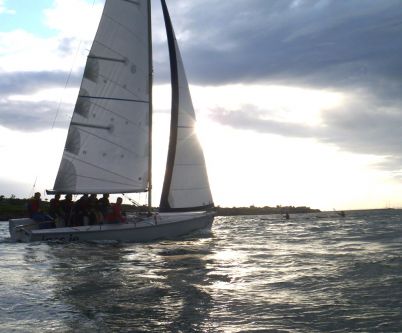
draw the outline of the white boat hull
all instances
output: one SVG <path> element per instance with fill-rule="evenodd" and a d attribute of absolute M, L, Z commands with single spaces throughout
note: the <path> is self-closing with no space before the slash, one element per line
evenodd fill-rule
<path fill-rule="evenodd" d="M 214 212 L 190 212 L 188 213 L 163 213 L 145 218 L 139 221 L 119 224 L 108 224 L 73 227 L 68 227 L 45 229 L 38 229 L 34 221 L 27 219 L 14 219 L 9 221 L 10 232 L 11 240 L 17 242 L 50 241 L 64 241 L 68 242 L 75 241 L 107 241 L 130 242 L 147 242 L 160 239 L 173 239 L 179 236 L 187 234 L 200 229 L 210 229 L 212 225 L 214 217 Z"/>

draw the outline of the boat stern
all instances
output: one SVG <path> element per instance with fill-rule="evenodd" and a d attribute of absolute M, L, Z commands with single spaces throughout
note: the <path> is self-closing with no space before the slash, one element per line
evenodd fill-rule
<path fill-rule="evenodd" d="M 22 218 L 18 219 L 10 219 L 9 222 L 9 231 L 11 240 L 15 242 L 21 242 L 28 241 L 27 237 L 29 234 L 26 230 L 25 228 L 28 228 L 34 224 L 35 224 L 34 220 L 33 220 L 29 218 Z"/>

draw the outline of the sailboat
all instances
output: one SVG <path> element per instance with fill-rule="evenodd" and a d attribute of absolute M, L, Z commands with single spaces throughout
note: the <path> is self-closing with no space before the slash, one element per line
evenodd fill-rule
<path fill-rule="evenodd" d="M 51 194 L 111 194 L 148 192 L 149 214 L 121 224 L 105 224 L 42 229 L 31 219 L 14 219 L 9 221 L 11 239 L 15 241 L 86 241 L 109 240 L 129 242 L 143 242 L 176 237 L 201 229 L 211 229 L 214 217 L 213 202 L 203 152 L 194 130 L 196 119 L 189 88 L 180 52 L 165 0 L 161 0 L 169 49 L 172 95 L 170 134 L 166 168 L 158 213 L 152 211 L 152 87 L 153 83 L 151 9 L 151 0 L 106 0 L 98 28 L 88 56 L 78 96 L 69 128 L 62 158 Z"/>

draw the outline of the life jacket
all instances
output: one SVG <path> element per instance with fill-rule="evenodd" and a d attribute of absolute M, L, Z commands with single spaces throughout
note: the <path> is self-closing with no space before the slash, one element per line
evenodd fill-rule
<path fill-rule="evenodd" d="M 38 213 L 40 210 L 40 200 L 35 200 L 37 199 L 33 198 L 29 200 L 28 205 L 28 212 L 30 217 L 32 217 L 32 215 Z"/>

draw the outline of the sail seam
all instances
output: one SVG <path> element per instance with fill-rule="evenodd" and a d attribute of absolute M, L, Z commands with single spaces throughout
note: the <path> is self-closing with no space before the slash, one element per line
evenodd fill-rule
<path fill-rule="evenodd" d="M 76 177 L 81 178 L 79 177 L 83 178 L 95 180 L 100 181 L 102 181 L 106 183 L 110 183 L 122 185 L 127 185 L 127 183 L 125 183 L 116 181 L 106 180 L 108 181 L 103 180 L 105 179 L 99 178 L 88 176 L 80 175 L 76 175 Z M 132 185 L 136 185 L 135 181 Z"/>
<path fill-rule="evenodd" d="M 98 75 L 105 80 L 110 82 L 114 85 L 125 91 L 134 96 L 139 96 L 136 93 L 128 89 L 127 88 L 124 84 L 122 84 L 119 82 L 115 80 L 110 77 L 100 74 Z M 105 84 L 105 90 L 107 90 L 107 88 L 110 90 L 110 87 L 108 87 Z M 148 101 L 147 103 L 149 103 Z"/>
<path fill-rule="evenodd" d="M 97 135 L 95 134 L 85 130 L 81 128 L 80 130 L 90 136 L 96 137 L 97 138 L 101 140 L 109 143 L 126 151 L 127 152 L 131 153 L 132 155 L 137 156 L 138 154 L 138 153 L 127 148 L 123 146 L 105 138 Z"/>
<path fill-rule="evenodd" d="M 121 27 L 131 34 L 132 35 L 139 41 L 141 42 L 143 47 L 145 47 L 147 46 L 147 42 L 139 35 L 130 29 L 126 26 L 122 24 L 113 18 L 112 16 L 105 14 L 104 17 L 110 19 L 112 22 Z"/>
<path fill-rule="evenodd" d="M 196 187 L 192 188 L 175 188 L 171 189 L 172 193 L 174 191 L 188 191 L 197 190 L 201 190 L 209 188 L 210 187 Z"/>
<path fill-rule="evenodd" d="M 133 0 L 121 0 L 125 2 L 126 2 L 139 6 L 140 5 L 139 1 Z"/>
<path fill-rule="evenodd" d="M 175 166 L 199 166 L 203 167 L 203 163 L 176 163 Z"/>
<path fill-rule="evenodd" d="M 92 102 L 93 105 L 102 109 L 107 112 L 109 112 L 114 115 L 134 125 L 140 129 L 141 130 L 145 131 L 145 129 L 141 128 L 139 125 L 128 118 L 121 115 L 122 114 L 117 113 L 112 110 L 109 109 L 102 105 L 95 102 Z"/>
<path fill-rule="evenodd" d="M 142 182 L 139 182 L 131 178 L 125 176 L 100 167 L 99 166 L 83 160 L 77 157 L 72 157 L 73 162 L 74 161 L 78 161 L 82 163 L 103 171 L 116 176 L 129 180 L 135 183 L 139 184 Z M 67 153 L 71 155 L 71 154 L 67 152 Z M 77 175 L 75 176 L 79 176 L 81 175 Z"/>

